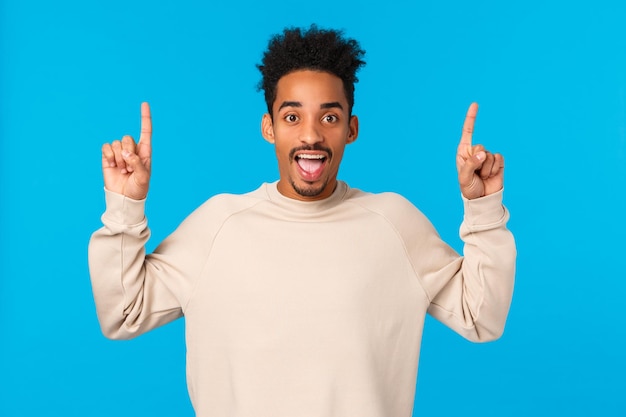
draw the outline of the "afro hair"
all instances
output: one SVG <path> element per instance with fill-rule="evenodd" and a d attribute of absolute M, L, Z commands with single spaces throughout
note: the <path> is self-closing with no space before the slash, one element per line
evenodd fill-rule
<path fill-rule="evenodd" d="M 330 73 L 342 79 L 350 113 L 354 104 L 354 83 L 359 82 L 356 73 L 366 63 L 362 59 L 365 53 L 356 40 L 352 39 L 344 39 L 342 31 L 320 29 L 315 25 L 311 25 L 309 29 L 291 28 L 286 28 L 283 32 L 272 37 L 269 42 L 261 63 L 257 65 L 262 75 L 262 79 L 259 83 L 258 89 L 263 90 L 269 114 L 272 115 L 272 107 L 276 97 L 276 90 L 277 84 L 281 77 L 298 70 L 312 70 Z"/>

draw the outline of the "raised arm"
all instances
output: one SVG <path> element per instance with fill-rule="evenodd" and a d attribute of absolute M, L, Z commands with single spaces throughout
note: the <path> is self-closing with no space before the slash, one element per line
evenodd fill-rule
<path fill-rule="evenodd" d="M 430 288 L 435 295 L 428 310 L 431 314 L 468 339 L 475 341 L 488 341 L 497 338 L 502 334 L 511 302 L 515 274 L 516 248 L 513 236 L 506 226 L 509 214 L 502 202 L 504 160 L 501 155 L 488 152 L 483 145 L 472 145 L 472 138 L 478 106 L 472 102 L 467 113 L 456 155 L 457 172 L 461 191 L 464 198 L 464 219 L 459 233 L 464 242 L 463 257 L 448 265 L 454 273 L 447 279 L 434 280 Z"/>
<path fill-rule="evenodd" d="M 108 338 L 119 339 L 130 338 L 182 316 L 181 300 L 185 291 L 184 273 L 174 268 L 166 269 L 167 258 L 163 261 L 152 261 L 146 256 L 145 249 L 150 233 L 144 211 L 145 198 L 148 192 L 151 169 L 152 148 L 151 144 L 152 124 L 149 103 L 141 103 L 141 133 L 138 145 L 130 135 L 102 146 L 102 165 L 105 187 L 106 210 L 102 217 L 104 226 L 92 235 L 89 246 L 89 266 L 95 302 L 102 331 Z"/>

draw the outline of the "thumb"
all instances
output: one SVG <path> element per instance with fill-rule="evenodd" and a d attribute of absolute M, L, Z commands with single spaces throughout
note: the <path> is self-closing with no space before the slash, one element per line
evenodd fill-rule
<path fill-rule="evenodd" d="M 481 150 L 473 155 L 466 159 L 460 158 L 461 160 L 459 166 L 459 185 L 464 196 L 470 199 L 480 197 L 482 196 L 484 191 L 483 188 L 484 186 L 482 181 L 476 173 L 483 165 L 487 156 L 485 152 Z"/>
<path fill-rule="evenodd" d="M 481 168 L 486 158 L 486 153 L 481 150 L 465 159 L 458 157 L 461 159 L 459 169 L 459 182 L 462 187 L 469 186 L 472 182 L 476 171 Z"/>
<path fill-rule="evenodd" d="M 134 173 L 134 181 L 137 186 L 142 187 L 147 187 L 150 177 L 150 173 L 148 169 L 141 160 L 138 155 L 127 150 L 122 150 L 122 156 L 127 166 L 128 171 Z"/>

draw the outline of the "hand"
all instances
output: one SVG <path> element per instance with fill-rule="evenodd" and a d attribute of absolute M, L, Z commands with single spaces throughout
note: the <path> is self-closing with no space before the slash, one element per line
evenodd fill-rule
<path fill-rule="evenodd" d="M 152 149 L 151 144 L 152 124 L 149 104 L 145 102 L 141 106 L 141 130 L 139 143 L 136 145 L 132 137 L 127 135 L 120 140 L 104 144 L 102 148 L 102 166 L 105 186 L 107 190 L 138 200 L 144 199 L 147 195 L 151 171 L 151 159 Z"/>
<path fill-rule="evenodd" d="M 472 103 L 469 108 L 466 117 L 460 142 L 457 149 L 456 163 L 460 188 L 463 196 L 469 199 L 473 199 L 489 195 L 501 190 L 503 186 L 504 160 L 503 156 L 499 154 L 493 154 L 485 149 L 483 145 L 476 145 L 472 146 L 472 137 L 478 106 L 476 103 Z"/>

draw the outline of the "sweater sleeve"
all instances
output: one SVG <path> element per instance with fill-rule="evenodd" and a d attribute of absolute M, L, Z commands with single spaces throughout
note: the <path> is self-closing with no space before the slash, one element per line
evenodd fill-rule
<path fill-rule="evenodd" d="M 492 195 L 473 200 L 463 199 L 465 212 L 464 219 L 460 229 L 460 236 L 464 243 L 463 256 L 456 258 L 452 254 L 442 257 L 443 262 L 438 271 L 425 278 L 427 292 L 431 298 L 429 313 L 467 339 L 478 342 L 494 340 L 502 336 L 512 297 L 515 272 L 516 250 L 513 234 L 505 227 L 509 217 L 507 209 L 502 205 L 502 191 Z M 447 249 L 434 249 L 443 254 Z"/>
<path fill-rule="evenodd" d="M 172 249 L 161 255 L 146 255 L 145 249 L 150 233 L 144 213 L 145 201 L 133 200 L 118 194 L 105 190 L 106 210 L 102 217 L 103 227 L 94 233 L 90 240 L 88 253 L 91 281 L 98 317 L 102 331 L 106 337 L 113 339 L 126 339 L 134 337 L 183 316 L 183 303 L 189 292 L 190 280 L 194 270 L 198 268 L 197 262 L 184 265 L 188 257 L 179 258 L 176 256 L 186 249 L 173 243 Z M 175 232 L 169 240 L 176 241 Z"/>

